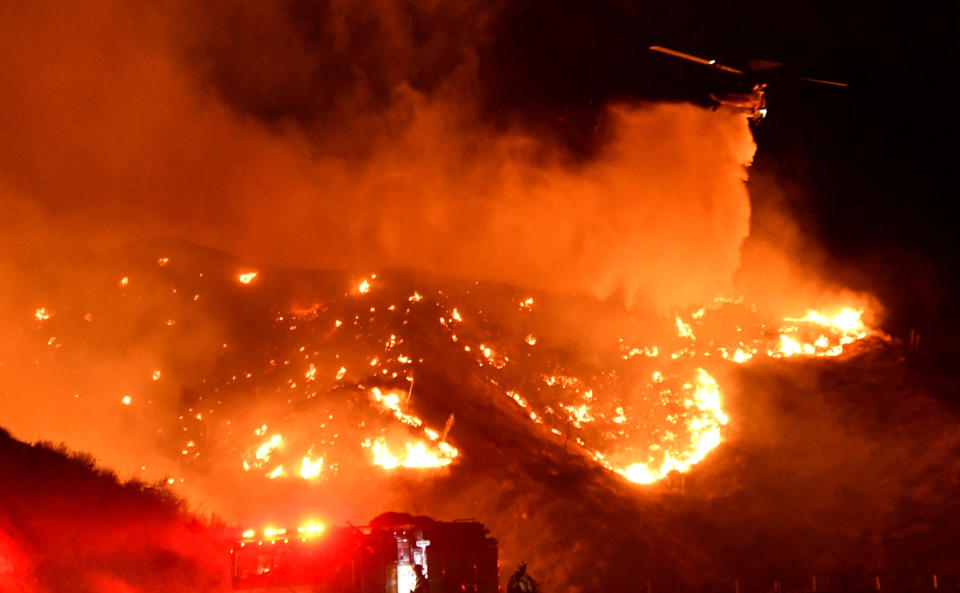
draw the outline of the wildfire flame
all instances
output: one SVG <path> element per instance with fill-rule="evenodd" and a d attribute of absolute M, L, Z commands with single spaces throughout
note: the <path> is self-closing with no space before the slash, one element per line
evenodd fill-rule
<path fill-rule="evenodd" d="M 642 420 L 645 410 L 597 396 L 591 379 L 561 372 L 542 376 L 545 392 L 538 395 L 536 404 L 511 388 L 503 391 L 512 404 L 519 406 L 530 421 L 549 430 L 552 435 L 569 438 L 571 428 L 577 431 L 574 441 L 597 463 L 633 482 L 647 484 L 660 480 L 673 472 L 686 472 L 723 441 L 723 430 L 729 421 L 719 384 L 705 368 L 695 365 L 688 380 L 683 380 L 683 367 L 714 354 L 732 363 L 745 364 L 759 356 L 778 358 L 793 356 L 838 356 L 846 345 L 872 334 L 862 320 L 863 311 L 845 307 L 832 316 L 810 311 L 803 317 L 785 317 L 773 340 L 762 323 L 754 334 L 737 329 L 733 346 L 711 343 L 712 350 L 698 351 L 698 333 L 710 323 L 717 311 L 701 307 L 686 318 L 676 314 L 674 321 L 676 339 L 670 344 L 635 346 L 620 345 L 622 360 L 641 365 L 658 364 L 680 366 L 669 374 L 659 369 L 649 372 L 648 397 L 657 405 L 681 407 L 665 416 L 666 426 L 654 429 L 656 437 L 641 451 L 642 442 L 652 438 Z M 360 445 L 371 452 L 371 464 L 386 470 L 409 468 L 429 469 L 447 466 L 456 460 L 460 452 L 410 410 L 411 389 L 371 387 L 366 392 L 371 404 L 423 437 L 390 443 L 383 435 L 365 438 Z M 488 365 L 496 372 L 511 364 L 510 346 L 493 343 L 492 336 L 469 344 L 452 329 L 468 323 L 462 307 L 437 305 L 448 312 L 438 317 L 439 323 L 466 356 L 473 356 L 480 366 Z M 366 363 L 374 375 L 413 380 L 409 375 L 392 369 L 399 365 L 415 365 L 415 359 L 405 354 L 388 354 L 405 341 L 393 332 L 381 341 L 388 356 L 373 356 Z M 321 475 L 322 458 L 302 457 L 300 477 L 313 480 Z M 251 467 L 259 467 L 282 442 L 277 435 L 261 445 Z M 308 383 L 318 381 L 319 366 L 310 361 L 304 374 Z M 530 296 L 520 300 L 520 311 L 530 311 L 534 301 Z M 412 305 L 424 302 L 419 290 L 406 300 Z M 539 342 L 531 333 L 521 339 L 528 348 Z M 346 366 L 340 366 L 333 379 L 340 382 L 346 377 Z M 356 290 L 356 294 L 368 294 L 370 285 L 365 279 Z M 552 402 L 542 396 L 549 392 L 561 400 Z M 733 299 L 718 301 L 721 305 L 742 302 Z M 271 475 L 280 475 L 278 466 Z"/>
<path fill-rule="evenodd" d="M 361 280 L 349 279 L 326 295 L 315 295 L 269 314 L 277 333 L 262 367 L 233 368 L 225 377 L 203 379 L 203 397 L 180 413 L 181 463 L 190 463 L 210 448 L 209 432 L 219 430 L 230 436 L 227 454 L 236 468 L 267 479 L 326 481 L 359 461 L 383 471 L 434 471 L 455 464 L 461 456 L 450 411 L 426 410 L 423 402 L 436 401 L 414 389 L 414 377 L 434 361 L 424 358 L 448 345 L 444 360 L 472 373 L 471 381 L 542 438 L 560 442 L 628 481 L 648 484 L 693 467 L 722 443 L 730 420 L 724 402 L 721 365 L 741 365 L 764 359 L 840 356 L 851 344 L 877 334 L 864 323 L 864 310 L 849 306 L 830 311 L 810 311 L 773 321 L 763 319 L 740 299 L 720 299 L 706 307 L 677 312 L 662 320 L 657 341 L 620 337 L 613 344 L 599 345 L 591 362 L 571 364 L 554 342 L 549 326 L 537 321 L 550 307 L 534 306 L 542 300 L 517 292 L 503 295 L 503 302 L 422 286 L 399 285 L 371 274 Z M 276 404 L 280 413 L 243 421 L 219 402 L 249 392 Z M 155 390 L 178 386 L 175 367 L 162 360 L 146 360 L 136 374 Z M 45 331 L 64 322 L 49 305 L 35 308 L 36 330 L 51 349 L 63 343 Z M 122 406 L 132 406 L 134 393 L 138 399 L 137 411 L 151 409 L 151 398 L 135 385 L 119 386 Z M 150 261 L 155 274 L 175 274 L 166 255 Z M 229 355 L 235 344 L 218 340 L 213 346 L 229 360 L 251 361 Z M 196 307 L 193 287 L 169 292 Z M 244 285 L 258 279 L 257 271 L 241 271 L 234 278 Z M 160 321 L 175 312 L 190 327 L 189 315 L 171 308 Z M 351 401 L 350 415 L 333 403 L 345 399 Z M 170 332 L 180 332 L 180 323 L 169 317 Z M 450 416 L 443 426 L 426 421 Z M 518 316 L 502 324 L 499 315 Z M 93 315 L 85 313 L 86 325 L 93 325 Z M 427 335 L 431 348 L 422 348 Z M 155 285 L 148 279 L 137 286 Z"/>
<path fill-rule="evenodd" d="M 304 457 L 301 466 L 300 477 L 307 479 L 314 478 L 320 475 L 323 468 L 323 459 L 321 458 L 315 461 L 311 461 L 310 457 Z"/>
<path fill-rule="evenodd" d="M 406 454 L 394 455 L 390 450 L 386 442 L 381 438 L 373 442 L 365 441 L 363 446 L 371 449 L 373 453 L 373 464 L 389 470 L 397 467 L 414 468 L 434 468 L 446 466 L 452 463 L 459 453 L 457 449 L 443 442 L 438 443 L 436 450 L 430 451 L 426 442 L 405 443 Z"/>

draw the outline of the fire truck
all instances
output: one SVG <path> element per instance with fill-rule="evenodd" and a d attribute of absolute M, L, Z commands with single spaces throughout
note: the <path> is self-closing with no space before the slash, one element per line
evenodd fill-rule
<path fill-rule="evenodd" d="M 260 593 L 285 592 L 308 593 L 411 593 L 416 583 L 415 565 L 421 566 L 429 584 L 429 593 L 499 593 L 500 581 L 497 541 L 489 536 L 483 524 L 473 520 L 436 521 L 428 517 L 391 512 L 382 514 L 363 527 L 351 526 L 329 528 L 317 523 L 309 523 L 293 528 L 269 528 L 245 531 L 231 549 L 233 590 Z"/>

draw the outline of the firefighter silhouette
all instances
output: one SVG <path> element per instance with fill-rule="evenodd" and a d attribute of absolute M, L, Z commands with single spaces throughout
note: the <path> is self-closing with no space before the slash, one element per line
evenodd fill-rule
<path fill-rule="evenodd" d="M 411 593 L 429 593 L 429 583 L 427 578 L 423 573 L 423 569 L 421 565 L 415 564 L 413 569 L 415 574 L 416 579 L 414 587 Z"/>
<path fill-rule="evenodd" d="M 536 593 L 536 585 L 532 578 L 526 572 L 527 566 L 525 560 L 519 564 L 517 571 L 510 577 L 507 589 L 507 593 Z"/>

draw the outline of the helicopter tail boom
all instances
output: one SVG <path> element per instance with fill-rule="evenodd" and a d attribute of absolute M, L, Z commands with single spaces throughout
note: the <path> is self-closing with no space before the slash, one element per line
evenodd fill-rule
<path fill-rule="evenodd" d="M 837 82 L 828 80 L 811 78 L 805 77 L 798 77 L 799 79 L 804 81 L 822 84 L 840 87 L 849 87 L 848 83 Z"/>

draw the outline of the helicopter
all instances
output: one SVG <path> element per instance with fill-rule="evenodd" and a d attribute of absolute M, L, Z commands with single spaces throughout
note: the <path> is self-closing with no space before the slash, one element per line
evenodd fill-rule
<path fill-rule="evenodd" d="M 766 100 L 767 82 L 755 81 L 745 91 L 720 93 L 709 93 L 715 108 L 723 107 L 745 115 L 751 122 L 756 123 L 767 116 Z M 748 61 L 744 69 L 735 68 L 721 63 L 714 59 L 707 59 L 683 52 L 654 44 L 649 50 L 707 66 L 715 70 L 756 80 L 756 72 L 773 69 L 784 65 L 780 62 L 752 59 Z M 808 82 L 839 87 L 848 87 L 847 83 L 798 76 L 794 78 Z"/>

